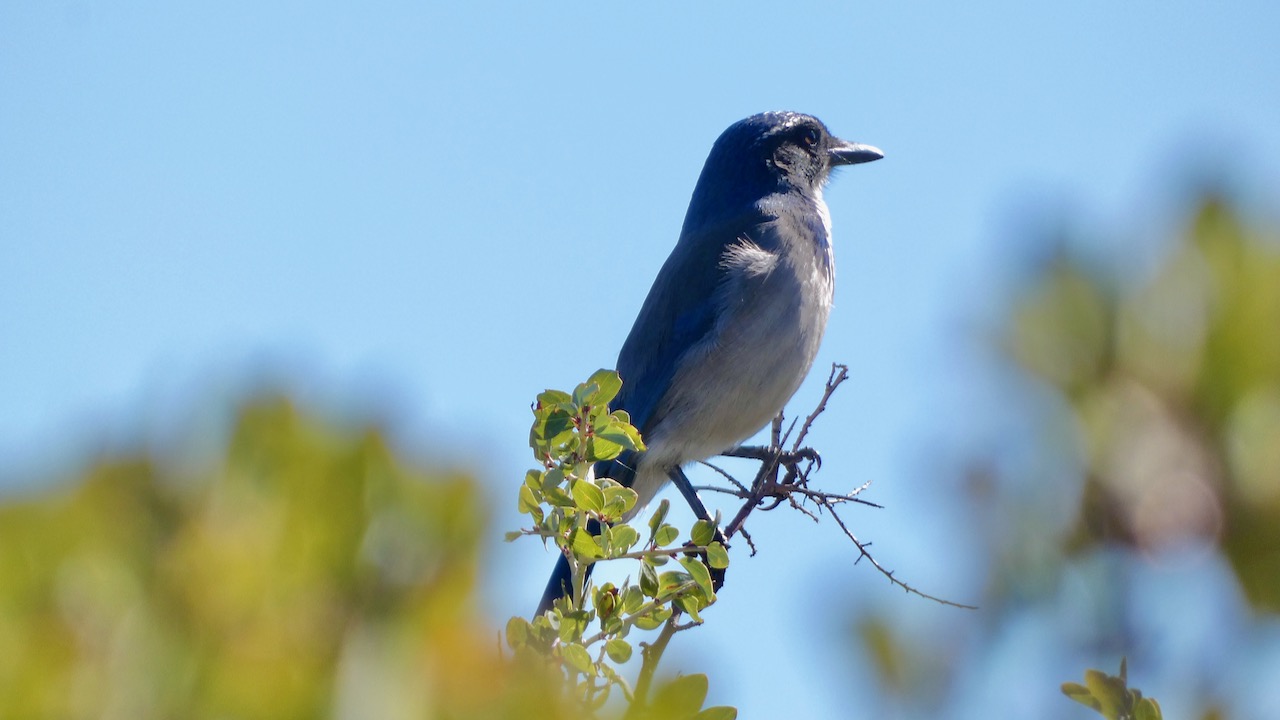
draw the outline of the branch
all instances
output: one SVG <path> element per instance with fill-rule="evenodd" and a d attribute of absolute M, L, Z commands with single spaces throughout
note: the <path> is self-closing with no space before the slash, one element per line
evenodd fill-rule
<path fill-rule="evenodd" d="M 826 383 L 824 393 L 815 408 L 806 419 L 793 446 L 793 450 L 799 448 L 813 423 L 826 409 L 828 401 L 840 384 L 848 379 L 848 367 L 842 364 L 833 364 L 832 368 Z"/>
<path fill-rule="evenodd" d="M 653 643 L 641 643 L 642 651 L 642 666 L 639 672 L 632 700 L 623 720 L 631 720 L 641 717 L 646 708 L 649 693 L 660 660 L 672 637 L 678 632 L 694 627 L 698 623 L 677 624 L 678 611 L 668 619 L 658 637 Z"/>
<path fill-rule="evenodd" d="M 784 501 L 816 522 L 819 514 L 826 512 L 831 515 L 844 533 L 857 547 L 859 554 L 855 564 L 864 558 L 893 584 L 912 594 L 941 604 L 961 608 L 976 609 L 972 606 L 944 599 L 921 591 L 896 577 L 895 573 L 882 566 L 869 552 L 870 543 L 864 543 L 855 536 L 837 512 L 837 506 L 851 502 L 881 509 L 879 504 L 856 497 L 871 485 L 869 480 L 848 493 L 834 493 L 808 488 L 809 473 L 821 467 L 821 459 L 817 452 L 802 445 L 817 418 L 826 410 L 829 401 L 838 387 L 848 379 L 848 366 L 833 364 L 819 402 L 801 424 L 794 440 L 790 440 L 795 424 L 794 418 L 786 433 L 782 432 L 784 418 L 781 412 L 772 422 L 769 447 L 738 447 L 724 455 L 759 460 L 761 466 L 749 489 L 718 467 L 710 466 L 731 482 L 733 488 L 710 486 L 700 488 L 728 494 L 745 501 L 723 532 L 726 539 L 741 533 L 748 541 L 753 556 L 755 548 L 744 528 L 745 521 L 754 510 L 768 511 L 778 507 Z M 807 500 L 817 508 L 817 515 L 805 506 Z M 786 469 L 786 474 L 779 480 L 779 471 Z"/>
<path fill-rule="evenodd" d="M 740 531 L 747 518 L 767 497 L 776 499 L 773 504 L 763 509 L 767 511 L 777 507 L 788 495 L 781 487 L 807 483 L 809 472 L 821 463 L 820 456 L 812 449 L 802 448 L 800 444 L 807 435 L 814 421 L 825 411 L 828 401 L 837 388 L 848 378 L 847 366 L 833 364 L 822 396 L 817 406 L 806 418 L 789 452 L 782 450 L 794 427 L 794 419 L 785 436 L 781 431 L 784 417 L 780 413 L 771 424 L 771 447 L 763 448 L 750 447 L 733 449 L 727 455 L 761 460 L 762 464 L 749 492 L 742 498 L 747 501 L 726 528 L 724 533 L 727 539 Z M 779 483 L 777 477 L 780 466 L 788 468 L 787 479 Z M 799 468 L 802 462 L 808 463 L 804 469 Z"/>
<path fill-rule="evenodd" d="M 869 543 L 862 542 L 853 534 L 836 511 L 834 505 L 826 497 L 819 497 L 816 501 L 820 507 L 825 507 L 830 513 L 846 536 L 853 542 L 858 549 L 860 554 L 855 564 L 865 558 L 882 574 L 893 584 L 901 588 L 906 592 L 944 605 L 966 609 L 977 610 L 976 606 L 959 603 L 935 596 L 919 590 L 896 577 L 895 573 L 882 566 L 868 551 Z"/>

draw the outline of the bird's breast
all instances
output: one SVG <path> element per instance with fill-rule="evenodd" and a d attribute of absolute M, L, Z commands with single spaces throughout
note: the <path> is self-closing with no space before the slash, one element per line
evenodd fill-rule
<path fill-rule="evenodd" d="M 808 248 L 779 246 L 771 252 L 755 245 L 728 250 L 738 276 L 730 278 L 720 299 L 717 327 L 707 341 L 692 349 L 684 359 L 660 411 L 664 419 L 649 448 L 660 456 L 649 458 L 666 467 L 713 456 L 738 445 L 767 425 L 783 408 L 807 374 L 817 354 L 823 336 L 833 296 L 833 278 L 828 247 L 819 248 L 811 241 Z M 814 238 L 809 227 L 795 227 L 796 236 Z"/>

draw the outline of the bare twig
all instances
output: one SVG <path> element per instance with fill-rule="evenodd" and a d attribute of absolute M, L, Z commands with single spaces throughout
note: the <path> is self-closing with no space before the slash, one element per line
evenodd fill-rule
<path fill-rule="evenodd" d="M 827 403 L 834 392 L 848 377 L 848 367 L 841 364 L 833 364 L 826 383 L 824 393 L 818 404 L 806 419 L 794 443 L 793 450 L 800 447 L 810 428 L 817 417 L 825 411 Z"/>
<path fill-rule="evenodd" d="M 893 584 L 901 588 L 906 592 L 944 605 L 966 609 L 978 609 L 974 606 L 955 602 L 923 592 L 897 578 L 894 571 L 890 571 L 880 564 L 870 553 L 867 548 L 871 545 L 859 540 L 849 529 L 832 505 L 827 505 L 827 509 L 845 534 L 855 545 L 859 549 L 860 557 L 855 563 L 865 558 L 883 575 Z"/>
<path fill-rule="evenodd" d="M 704 461 L 702 464 L 712 469 L 723 477 L 742 493 L 739 497 L 745 497 L 749 491 L 745 486 L 723 469 L 709 462 Z M 728 492 L 732 494 L 736 494 L 717 486 L 696 486 L 695 490 L 706 490 L 720 492 Z"/>
<path fill-rule="evenodd" d="M 728 456 L 758 460 L 762 464 L 749 488 L 718 467 L 711 465 L 712 469 L 729 480 L 733 488 L 710 486 L 699 488 L 731 495 L 745 502 L 722 532 L 726 540 L 740 533 L 746 539 L 753 555 L 757 551 L 743 525 L 754 510 L 770 511 L 784 501 L 816 522 L 824 512 L 831 515 L 844 533 L 857 547 L 859 554 L 855 564 L 864 558 L 893 584 L 912 594 L 949 606 L 973 609 L 969 605 L 953 602 L 921 591 L 903 581 L 877 561 L 869 551 L 870 544 L 857 539 L 837 511 L 837 506 L 851 502 L 877 508 L 883 507 L 857 496 L 871 485 L 869 480 L 848 493 L 833 493 L 810 488 L 807 484 L 811 472 L 821 466 L 821 458 L 815 451 L 802 445 L 817 418 L 826 410 L 828 402 L 838 387 L 848 379 L 848 366 L 833 364 L 822 395 L 814 410 L 804 420 L 791 441 L 792 432 L 797 430 L 795 418 L 783 433 L 785 419 L 781 413 L 772 421 L 769 447 L 740 447 L 724 454 Z M 785 474 L 779 480 L 779 471 L 785 469 Z"/>

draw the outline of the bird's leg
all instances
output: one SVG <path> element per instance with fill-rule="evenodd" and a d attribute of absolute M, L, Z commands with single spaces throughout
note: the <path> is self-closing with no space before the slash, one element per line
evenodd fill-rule
<path fill-rule="evenodd" d="M 715 519 L 708 511 L 689 480 L 681 468 L 677 467 L 670 470 L 668 475 L 673 484 L 677 487 L 690 507 L 698 518 L 710 524 L 714 530 L 714 541 L 718 542 L 727 547 L 728 543 Z M 723 570 L 709 567 L 714 589 L 718 591 L 723 585 L 725 574 Z"/>
<path fill-rule="evenodd" d="M 669 471 L 668 475 L 674 485 L 678 488 L 690 507 L 698 518 L 707 522 L 715 528 L 715 542 L 727 543 L 714 519 L 706 508 L 689 480 L 681 468 L 677 467 Z"/>

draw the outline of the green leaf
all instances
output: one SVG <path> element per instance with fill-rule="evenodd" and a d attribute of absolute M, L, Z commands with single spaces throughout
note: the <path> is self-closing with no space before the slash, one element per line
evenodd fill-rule
<path fill-rule="evenodd" d="M 603 525 L 594 536 L 602 551 L 603 557 L 608 558 L 614 557 L 615 553 L 612 542 L 612 537 L 609 525 Z"/>
<path fill-rule="evenodd" d="M 678 539 L 679 535 L 679 530 L 675 527 L 669 524 L 663 524 L 657 531 L 654 537 L 655 543 L 660 547 L 669 545 Z"/>
<path fill-rule="evenodd" d="M 658 575 L 658 589 L 655 599 L 662 601 L 668 599 L 683 589 L 692 580 L 687 574 L 675 571 L 667 571 Z"/>
<path fill-rule="evenodd" d="M 527 643 L 531 628 L 529 622 L 520 617 L 513 617 L 508 620 L 505 633 L 508 646 L 513 649 L 518 649 Z"/>
<path fill-rule="evenodd" d="M 638 429 L 631 424 L 629 414 L 621 410 L 617 410 L 610 415 L 616 422 L 613 430 L 625 434 L 636 450 L 641 451 L 645 450 L 646 448 Z"/>
<path fill-rule="evenodd" d="M 602 486 L 605 498 L 606 512 L 615 517 L 620 517 L 633 508 L 638 499 L 638 494 L 630 488 L 622 486 L 611 480 Z"/>
<path fill-rule="evenodd" d="M 703 622 L 698 612 L 701 604 L 696 597 L 685 595 L 676 597 L 673 601 L 673 604 L 689 616 L 690 620 L 694 623 L 700 624 Z"/>
<path fill-rule="evenodd" d="M 540 523 L 539 527 L 547 534 L 553 536 L 566 536 L 570 532 L 573 521 L 567 517 L 565 509 L 561 507 L 553 507 L 547 516 L 545 520 Z"/>
<path fill-rule="evenodd" d="M 600 546 L 590 533 L 583 529 L 575 529 L 572 535 L 571 541 L 571 545 L 574 552 L 579 558 L 590 560 L 598 559 L 605 556 Z"/>
<path fill-rule="evenodd" d="M 662 499 L 657 508 L 650 517 L 648 524 L 651 531 L 650 540 L 654 539 L 659 529 L 665 521 L 670 508 L 670 500 Z"/>
<path fill-rule="evenodd" d="M 594 404 L 604 405 L 610 403 L 617 395 L 623 384 L 621 378 L 614 370 L 600 369 L 591 375 L 587 382 L 597 386 L 597 390 L 592 400 Z"/>
<path fill-rule="evenodd" d="M 701 560 L 695 557 L 683 557 L 679 561 L 700 588 L 708 603 L 714 602 L 716 598 L 708 568 L 703 563 Z"/>
<path fill-rule="evenodd" d="M 1136 720 L 1160 720 L 1161 712 L 1158 703 L 1152 698 L 1143 698 L 1141 691 L 1127 686 L 1127 662 L 1122 659 L 1118 676 L 1111 676 L 1102 671 L 1091 669 L 1085 671 L 1085 684 L 1065 683 L 1061 686 L 1063 693 L 1068 697 L 1091 708 L 1110 720 L 1116 720 L 1120 718 L 1132 718 Z"/>
<path fill-rule="evenodd" d="M 694 716 L 694 720 L 736 720 L 738 714 L 736 708 L 729 706 L 714 706 L 703 710 Z"/>
<path fill-rule="evenodd" d="M 579 408 L 591 404 L 591 398 L 595 396 L 599 390 L 599 386 L 592 382 L 588 381 L 578 385 L 575 389 L 572 398 L 572 403 Z"/>
<path fill-rule="evenodd" d="M 641 563 L 639 587 L 644 595 L 650 597 L 655 597 L 659 589 L 659 581 L 655 567 L 649 559 L 645 558 Z"/>
<path fill-rule="evenodd" d="M 603 427 L 595 430 L 596 437 L 607 441 L 618 446 L 622 450 L 637 450 L 642 448 L 637 441 L 638 437 L 633 428 L 613 422 L 609 422 Z"/>
<path fill-rule="evenodd" d="M 706 697 L 708 689 L 707 677 L 701 673 L 681 676 L 659 687 L 654 694 L 652 704 L 655 716 L 662 717 L 690 717 L 699 711 Z"/>
<path fill-rule="evenodd" d="M 586 480 L 579 480 L 573 484 L 572 491 L 575 504 L 580 509 L 591 512 L 599 513 L 604 508 L 604 496 L 602 492 L 593 482 Z"/>
<path fill-rule="evenodd" d="M 574 428 L 573 415 L 565 409 L 558 407 L 547 414 L 546 418 L 540 422 L 534 422 L 534 435 L 539 444 L 534 445 L 535 450 L 540 448 L 552 448 L 564 442 L 572 435 Z"/>
<path fill-rule="evenodd" d="M 1127 689 L 1125 685 L 1125 681 L 1120 678 L 1110 676 L 1100 670 L 1090 669 L 1085 672 L 1085 684 L 1100 703 L 1099 712 L 1109 718 L 1118 718 L 1127 704 Z"/>
<path fill-rule="evenodd" d="M 634 624 L 638 629 L 647 631 L 656 629 L 661 626 L 668 618 L 670 613 L 665 607 L 656 609 L 652 614 L 648 614 L 636 618 Z"/>
<path fill-rule="evenodd" d="M 555 406 L 570 402 L 572 398 L 568 393 L 558 390 L 548 389 L 537 396 L 538 405 L 542 406 L 544 409 L 550 406 Z"/>
<path fill-rule="evenodd" d="M 524 533 L 517 531 L 509 531 L 504 534 L 504 542 L 512 542 L 518 539 L 524 535 Z"/>
<path fill-rule="evenodd" d="M 691 539 L 694 545 L 701 546 L 707 546 L 714 540 L 715 534 L 715 527 L 709 522 L 705 520 L 698 520 L 694 525 L 691 532 Z"/>
<path fill-rule="evenodd" d="M 610 529 L 611 543 L 613 547 L 615 555 L 628 552 L 639 540 L 639 534 L 635 529 L 628 525 L 619 525 Z"/>
<path fill-rule="evenodd" d="M 623 620 L 621 616 L 616 614 L 606 618 L 602 618 L 601 623 L 601 632 L 605 635 L 616 635 L 620 637 L 626 636 L 626 630 L 629 628 L 623 624 Z"/>
<path fill-rule="evenodd" d="M 1134 715 L 1135 720 L 1162 720 L 1162 713 L 1158 702 L 1151 698 L 1143 698 L 1136 704 Z"/>
<path fill-rule="evenodd" d="M 538 510 L 541 503 L 539 496 L 541 492 L 534 492 L 534 488 L 527 486 L 520 486 L 520 500 L 516 504 L 516 509 L 521 511 L 524 515 L 533 515 L 534 511 Z"/>
<path fill-rule="evenodd" d="M 576 643 L 565 643 L 561 645 L 561 656 L 568 665 L 585 675 L 594 676 L 594 665 L 588 652 L 584 647 Z"/>
<path fill-rule="evenodd" d="M 607 655 L 615 662 L 620 663 L 624 663 L 628 661 L 632 654 L 632 646 L 625 640 L 615 638 L 606 642 L 605 649 Z"/>
<path fill-rule="evenodd" d="M 615 589 L 612 583 L 606 583 L 594 589 L 592 603 L 599 617 L 603 619 L 611 618 L 616 612 L 619 601 L 618 594 L 613 590 Z"/>
<path fill-rule="evenodd" d="M 591 426 L 592 433 L 596 435 L 609 434 L 616 424 L 617 424 L 612 415 L 608 413 L 607 406 L 598 406 L 592 408 L 590 416 Z M 624 445 L 629 447 L 629 443 L 623 443 Z"/>
<path fill-rule="evenodd" d="M 1075 683 L 1069 682 L 1062 684 L 1061 691 L 1069 698 L 1094 710 L 1100 710 L 1101 705 L 1093 696 L 1092 692 L 1087 688 L 1082 685 Z"/>
<path fill-rule="evenodd" d="M 562 643 L 569 643 L 577 641 L 581 635 L 580 629 L 581 625 L 576 619 L 574 613 L 559 615 L 559 625 L 557 631 L 558 637 Z M 567 603 L 568 598 L 561 599 Z"/>
<path fill-rule="evenodd" d="M 622 597 L 623 610 L 626 614 L 634 614 L 645 603 L 645 596 L 640 587 L 633 585 L 629 585 L 623 590 Z"/>
<path fill-rule="evenodd" d="M 559 487 L 553 487 L 547 489 L 544 494 L 545 501 L 555 506 L 568 508 L 575 507 L 574 499 L 569 494 Z"/>
<path fill-rule="evenodd" d="M 604 461 L 611 460 L 619 456 L 626 448 L 622 445 L 616 442 L 605 434 L 598 434 L 588 440 L 587 445 L 587 452 L 590 458 L 595 461 Z"/>
<path fill-rule="evenodd" d="M 540 487 L 544 493 L 553 488 L 559 487 L 564 482 L 565 476 L 563 470 L 557 467 L 549 470 L 542 474 Z"/>
<path fill-rule="evenodd" d="M 518 497 L 518 511 L 523 514 L 530 514 L 539 508 L 540 503 L 536 497 L 534 491 L 527 485 L 521 485 Z"/>
<path fill-rule="evenodd" d="M 718 542 L 712 542 L 707 547 L 707 560 L 711 568 L 716 569 L 726 569 L 729 565 L 729 558 L 726 547 Z"/>

